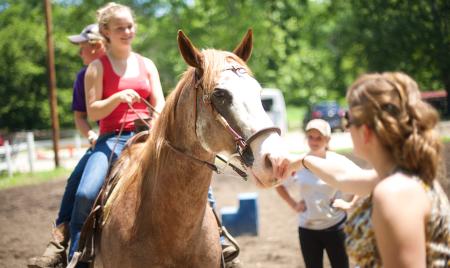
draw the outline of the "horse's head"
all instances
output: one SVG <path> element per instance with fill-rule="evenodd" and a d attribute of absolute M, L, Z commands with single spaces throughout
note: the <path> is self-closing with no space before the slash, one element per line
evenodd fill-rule
<path fill-rule="evenodd" d="M 275 127 L 264 110 L 261 101 L 261 86 L 253 77 L 246 63 L 252 52 L 252 33 L 250 29 L 241 42 L 232 53 L 212 49 L 198 50 L 181 30 L 178 34 L 178 44 L 182 55 L 187 64 L 193 67 L 189 70 L 192 74 L 194 80 L 197 99 L 196 104 L 196 123 L 195 128 L 196 134 L 203 148 L 213 154 L 225 153 L 229 156 L 237 156 L 245 165 L 249 175 L 262 187 L 268 187 L 276 185 L 279 181 L 274 177 L 275 161 L 271 160 L 273 156 L 282 157 L 287 155 L 287 151 L 279 134 L 279 129 Z"/>

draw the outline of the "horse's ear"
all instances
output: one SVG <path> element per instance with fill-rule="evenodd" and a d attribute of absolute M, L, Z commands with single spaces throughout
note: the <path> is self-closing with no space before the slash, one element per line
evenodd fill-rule
<path fill-rule="evenodd" d="M 184 31 L 179 30 L 177 39 L 180 52 L 184 59 L 187 64 L 193 67 L 197 68 L 201 68 L 202 64 L 202 55 L 199 50 L 195 47 L 189 39 L 183 32 Z"/>
<path fill-rule="evenodd" d="M 246 62 L 250 57 L 252 52 L 253 44 L 253 33 L 252 29 L 249 29 L 239 45 L 234 49 L 233 53 L 238 56 L 243 60 Z"/>

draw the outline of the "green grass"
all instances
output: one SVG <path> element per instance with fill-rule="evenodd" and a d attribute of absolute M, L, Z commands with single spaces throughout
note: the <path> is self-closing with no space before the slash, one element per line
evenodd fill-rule
<path fill-rule="evenodd" d="M 443 143 L 449 143 L 450 141 L 450 136 L 445 136 L 441 137 L 442 144 Z"/>
<path fill-rule="evenodd" d="M 49 171 L 36 172 L 32 173 L 17 173 L 10 177 L 6 175 L 2 174 L 0 177 L 0 189 L 4 189 L 14 187 L 32 184 L 36 184 L 56 179 L 65 178 L 70 174 L 70 170 L 63 168 L 59 168 Z"/>

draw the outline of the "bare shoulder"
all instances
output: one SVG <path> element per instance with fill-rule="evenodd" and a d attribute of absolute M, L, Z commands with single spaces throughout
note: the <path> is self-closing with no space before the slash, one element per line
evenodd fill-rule
<path fill-rule="evenodd" d="M 96 59 L 88 65 L 88 67 L 86 71 L 86 76 L 93 77 L 94 75 L 94 77 L 98 75 L 103 73 L 103 66 L 100 60 L 98 59 Z"/>
<path fill-rule="evenodd" d="M 157 70 L 156 66 L 152 60 L 146 57 L 142 56 L 143 60 L 144 58 L 144 63 L 146 67 L 149 71 L 151 73 L 157 72 Z"/>
<path fill-rule="evenodd" d="M 380 182 L 374 190 L 374 195 L 382 195 L 386 194 L 390 195 L 395 194 L 412 194 L 417 195 L 421 193 L 425 194 L 425 192 L 421 185 L 412 177 L 399 172 L 398 172 L 386 178 L 380 181 Z"/>
<path fill-rule="evenodd" d="M 373 194 L 373 199 L 374 207 L 377 207 L 380 212 L 385 213 L 389 217 L 393 217 L 412 212 L 422 214 L 427 214 L 430 208 L 430 202 L 424 189 L 420 184 L 420 183 L 409 176 L 401 173 L 395 173 L 379 182 L 374 189 Z"/>

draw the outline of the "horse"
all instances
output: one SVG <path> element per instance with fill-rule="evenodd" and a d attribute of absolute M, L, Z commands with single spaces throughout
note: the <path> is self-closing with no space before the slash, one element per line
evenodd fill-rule
<path fill-rule="evenodd" d="M 273 187 L 281 182 L 274 175 L 280 159 L 287 159 L 288 154 L 279 132 L 263 109 L 260 98 L 261 86 L 253 77 L 246 63 L 250 57 L 253 46 L 253 33 L 250 29 L 233 52 L 210 49 L 199 50 L 183 32 L 179 30 L 177 38 L 179 50 L 184 60 L 189 66 L 175 88 L 168 97 L 165 106 L 153 126 L 147 139 L 126 149 L 113 167 L 112 172 L 119 180 L 106 204 L 101 233 L 97 246 L 95 262 L 109 268 L 122 267 L 221 267 L 221 249 L 217 221 L 207 203 L 207 194 L 215 168 L 214 159 L 217 154 L 227 155 L 243 167 L 245 173 L 263 188 Z"/>

